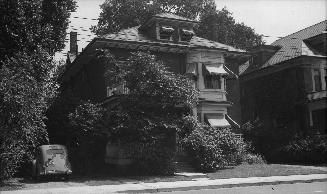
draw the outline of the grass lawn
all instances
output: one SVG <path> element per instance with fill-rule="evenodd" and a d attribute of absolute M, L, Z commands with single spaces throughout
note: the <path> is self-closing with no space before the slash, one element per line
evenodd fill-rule
<path fill-rule="evenodd" d="M 235 178 L 256 177 L 279 176 L 295 175 L 318 174 L 323 174 L 327 173 L 327 168 L 324 169 L 324 170 L 312 167 L 304 166 L 293 165 L 271 164 L 255 164 L 253 165 L 242 165 L 234 167 L 234 168 L 219 170 L 216 172 L 212 173 L 208 173 L 207 176 L 211 179 L 218 179 Z"/>
<path fill-rule="evenodd" d="M 0 184 L 0 190 L 36 189 L 49 188 L 67 187 L 76 186 L 88 186 L 105 185 L 124 184 L 128 183 L 151 182 L 169 182 L 191 180 L 198 177 L 170 176 L 123 176 L 119 177 L 112 175 L 90 175 L 88 176 L 72 176 L 69 181 L 65 181 L 49 179 L 46 179 L 40 182 L 37 182 L 30 178 L 14 178 L 10 180 Z M 256 165 L 243 165 L 237 166 L 233 168 L 223 169 L 213 173 L 208 173 L 205 177 L 212 179 L 240 178 L 247 177 L 279 176 L 292 175 L 319 174 L 323 174 L 327 173 L 327 167 L 322 167 L 314 168 L 316 167 L 298 166 L 289 165 L 271 164 L 258 164 Z"/>

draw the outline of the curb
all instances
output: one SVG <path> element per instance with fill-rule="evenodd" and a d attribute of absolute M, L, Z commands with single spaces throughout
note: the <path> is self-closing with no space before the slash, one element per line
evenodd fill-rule
<path fill-rule="evenodd" d="M 121 193 L 149 193 L 173 191 L 197 190 L 202 189 L 227 188 L 231 187 L 254 186 L 272 184 L 280 184 L 305 182 L 326 181 L 327 179 L 327 174 L 311 174 L 307 175 L 296 175 L 282 176 L 260 177 L 236 178 L 224 179 L 202 180 L 182 181 L 170 182 L 166 182 L 146 183 L 142 182 L 134 184 L 109 185 L 93 186 L 70 187 L 62 188 L 40 189 L 25 190 L 5 191 L 1 191 L 1 194 L 68 194 L 73 194 L 90 193 L 94 194 Z"/>
<path fill-rule="evenodd" d="M 220 185 L 200 186 L 181 187 L 175 188 L 163 188 L 139 190 L 131 190 L 119 191 L 116 193 L 151 193 L 164 192 L 183 191 L 199 190 L 206 189 L 212 189 L 227 188 L 238 187 L 257 186 L 269 185 L 288 184 L 303 183 L 322 182 L 327 181 L 327 178 L 323 179 L 317 179 L 305 180 L 285 181 L 264 182 L 252 183 L 231 184 Z"/>

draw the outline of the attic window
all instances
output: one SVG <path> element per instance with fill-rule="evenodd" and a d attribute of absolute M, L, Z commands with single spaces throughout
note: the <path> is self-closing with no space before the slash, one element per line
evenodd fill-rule
<path fill-rule="evenodd" d="M 180 41 L 190 41 L 192 38 L 194 34 L 194 32 L 189 30 L 183 29 L 181 29 L 180 32 Z"/>
<path fill-rule="evenodd" d="M 162 26 L 160 27 L 159 36 L 160 40 L 172 40 L 172 36 L 174 31 L 174 28 L 166 26 Z"/>

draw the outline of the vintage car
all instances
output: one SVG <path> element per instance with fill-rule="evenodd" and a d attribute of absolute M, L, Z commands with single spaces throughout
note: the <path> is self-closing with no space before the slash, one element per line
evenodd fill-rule
<path fill-rule="evenodd" d="M 68 179 L 69 175 L 72 173 L 71 166 L 68 159 L 68 153 L 66 147 L 62 145 L 42 145 L 37 148 L 36 154 L 35 158 L 32 163 L 33 167 L 32 168 L 32 176 L 38 179 L 43 176 L 49 175 L 53 175 L 62 177 L 66 179 Z"/>

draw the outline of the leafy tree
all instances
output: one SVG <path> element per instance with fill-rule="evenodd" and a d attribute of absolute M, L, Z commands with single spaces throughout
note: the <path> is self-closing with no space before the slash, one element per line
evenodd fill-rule
<path fill-rule="evenodd" d="M 17 53 L 14 57 L 8 58 L 4 61 L 0 73 L 0 180 L 10 177 L 14 174 L 19 166 L 25 161 L 31 159 L 35 147 L 43 143 L 48 143 L 48 138 L 44 122 L 44 113 L 48 106 L 50 99 L 55 95 L 56 85 L 51 76 L 51 69 L 55 65 L 50 66 L 49 63 L 50 56 L 45 52 L 39 52 L 29 56 L 25 53 Z M 34 68 L 36 66 L 43 66 L 48 68 L 41 72 Z"/>
<path fill-rule="evenodd" d="M 262 35 L 256 34 L 254 30 L 243 23 L 236 23 L 231 13 L 225 8 L 217 11 L 215 8 L 210 8 L 200 16 L 200 25 L 197 31 L 197 35 L 205 38 L 211 40 L 219 42 L 233 46 L 237 48 L 245 49 L 253 47 L 257 45 L 264 44 L 262 40 Z"/>
<path fill-rule="evenodd" d="M 160 13 L 164 12 L 175 13 L 175 14 L 193 19 L 197 18 L 206 6 L 215 4 L 213 0 L 187 0 L 189 1 L 181 0 L 152 0 L 154 1 L 146 0 L 106 0 L 101 6 L 102 11 L 100 15 L 98 25 L 92 27 L 92 31 L 98 35 L 101 35 L 116 32 L 120 30 L 125 28 L 132 27 L 142 24 L 147 19 L 151 16 Z"/>
<path fill-rule="evenodd" d="M 0 0 L 0 106 L 0 179 L 4 179 L 12 176 L 23 163 L 31 159 L 35 147 L 44 143 L 48 143 L 48 137 L 44 122 L 45 118 L 45 112 L 56 93 L 57 87 L 55 80 L 55 67 L 52 56 L 64 47 L 64 40 L 70 12 L 74 10 L 76 3 L 72 0 L 11 0 L 13 1 Z"/>
<path fill-rule="evenodd" d="M 13 0 L 9 1 L 5 0 L 0 0 L 0 59 L 3 60 L 5 55 L 9 56 L 18 51 L 23 51 L 28 53 L 36 51 L 38 46 L 44 49 L 52 55 L 56 52 L 64 48 L 64 41 L 69 21 L 70 12 L 75 10 L 75 0 Z"/>

